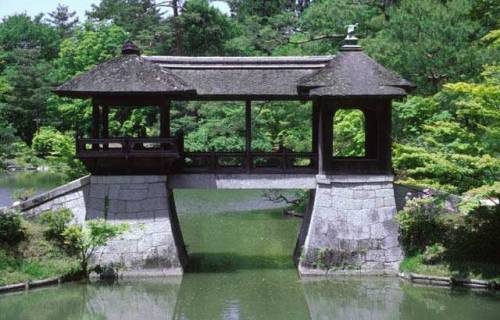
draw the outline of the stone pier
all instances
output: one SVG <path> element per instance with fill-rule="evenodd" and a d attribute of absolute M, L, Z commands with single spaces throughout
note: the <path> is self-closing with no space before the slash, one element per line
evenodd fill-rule
<path fill-rule="evenodd" d="M 318 175 L 314 203 L 307 229 L 307 235 L 303 244 L 299 261 L 299 270 L 302 275 L 319 274 L 396 274 L 403 255 L 398 241 L 399 229 L 395 220 L 396 208 L 393 183 L 393 177 L 384 175 L 346 175 L 332 176 Z"/>
<path fill-rule="evenodd" d="M 86 207 L 86 219 L 104 218 L 111 223 L 128 223 L 130 230 L 120 237 L 110 241 L 108 245 L 94 253 L 93 263 L 103 266 L 115 266 L 123 275 L 175 275 L 182 274 L 187 257 L 181 233 L 171 190 L 167 189 L 167 176 L 91 176 Z"/>

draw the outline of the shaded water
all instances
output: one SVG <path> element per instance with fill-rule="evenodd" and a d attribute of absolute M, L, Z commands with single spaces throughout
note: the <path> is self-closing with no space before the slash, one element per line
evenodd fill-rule
<path fill-rule="evenodd" d="M 499 319 L 500 309 L 500 294 L 413 286 L 394 278 L 323 278 L 300 279 L 292 262 L 291 257 L 301 220 L 297 218 L 286 218 L 276 209 L 267 211 L 211 214 L 191 212 L 184 208 L 179 217 L 181 227 L 190 255 L 190 266 L 183 278 L 123 280 L 113 284 L 99 283 L 92 284 L 70 283 L 57 287 L 34 290 L 28 293 L 19 293 L 0 296 L 0 320 L 35 319 L 46 320 L 75 319 L 150 319 L 225 319 L 229 320 L 244 319 L 356 319 Z M 196 202 L 198 193 L 185 191 L 184 200 L 179 196 L 176 201 Z M 230 192 L 225 195 L 221 190 L 219 201 L 231 201 L 237 196 Z"/>
<path fill-rule="evenodd" d="M 57 187 L 65 182 L 65 176 L 57 173 L 41 172 L 20 172 L 18 173 L 0 173 L 0 207 L 9 206 L 14 202 L 13 195 L 16 190 L 23 189 L 32 189 L 35 194 L 39 194 L 50 189 Z"/>

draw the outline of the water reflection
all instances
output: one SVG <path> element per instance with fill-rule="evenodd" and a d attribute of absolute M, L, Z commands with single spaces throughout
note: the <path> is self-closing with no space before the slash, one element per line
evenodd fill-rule
<path fill-rule="evenodd" d="M 497 319 L 500 312 L 500 294 L 489 292 L 413 286 L 394 278 L 342 278 L 298 280 L 296 273 L 289 270 L 263 270 L 256 272 L 187 274 L 183 279 L 175 278 L 123 281 L 113 284 L 70 284 L 23 293 L 4 295 L 0 297 L 0 319 L 52 320 L 67 319 L 106 319 L 115 320 L 144 319 L 148 320 L 167 319 L 181 319 L 185 320 L 208 319 L 236 320 L 243 319 L 356 319 Z"/>
<path fill-rule="evenodd" d="M 395 278 L 368 278 L 331 278 L 327 279 L 319 278 L 304 279 L 303 282 L 304 293 L 309 307 L 311 319 L 371 319 L 375 320 L 380 319 L 400 319 L 400 306 L 404 297 L 404 293 L 401 289 L 399 280 Z"/>

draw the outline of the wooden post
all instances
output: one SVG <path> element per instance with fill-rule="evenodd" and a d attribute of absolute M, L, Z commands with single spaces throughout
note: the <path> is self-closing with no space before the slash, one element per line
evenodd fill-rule
<path fill-rule="evenodd" d="M 107 139 L 109 138 L 109 106 L 102 106 L 102 111 L 101 115 L 102 121 L 102 138 Z M 107 150 L 108 148 L 108 144 L 106 143 L 103 144 L 103 149 Z"/>
<path fill-rule="evenodd" d="M 377 111 L 374 109 L 364 109 L 363 111 L 365 119 L 365 157 L 371 159 L 377 158 L 378 140 L 377 117 Z"/>
<path fill-rule="evenodd" d="M 99 138 L 99 134 L 100 128 L 99 129 L 100 123 L 100 109 L 98 104 L 94 102 L 93 101 L 92 118 L 92 138 L 95 139 Z"/>
<path fill-rule="evenodd" d="M 317 142 L 318 167 L 318 173 L 323 175 L 324 171 L 324 165 L 323 161 L 324 155 L 324 137 L 323 122 L 324 114 L 323 109 L 324 111 L 324 106 L 321 106 L 321 108 L 318 108 L 317 117 L 317 125 L 318 129 Z"/>
<path fill-rule="evenodd" d="M 250 172 L 252 165 L 251 153 L 252 145 L 251 147 L 252 134 L 252 130 L 251 125 L 252 127 L 251 110 L 251 102 L 252 101 L 248 100 L 245 103 L 245 144 L 246 162 L 246 166 L 247 172 Z"/>
<path fill-rule="evenodd" d="M 92 130 L 91 134 L 93 139 L 98 139 L 99 137 L 100 127 L 99 129 L 100 123 L 100 108 L 98 104 L 94 101 L 93 100 L 92 111 Z M 98 150 L 99 148 L 99 144 L 93 144 L 92 147 L 93 150 Z"/>
<path fill-rule="evenodd" d="M 312 152 L 317 153 L 318 149 L 318 137 L 319 117 L 319 103 L 315 100 L 312 105 Z"/>
<path fill-rule="evenodd" d="M 159 105 L 160 111 L 160 137 L 163 138 L 168 138 L 170 135 L 170 101 L 165 101 L 167 102 L 163 102 Z"/>

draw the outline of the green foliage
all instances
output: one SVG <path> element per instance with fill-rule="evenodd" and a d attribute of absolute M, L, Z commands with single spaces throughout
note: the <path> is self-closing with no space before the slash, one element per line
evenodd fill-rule
<path fill-rule="evenodd" d="M 462 193 L 486 185 L 493 185 L 500 175 L 500 162 L 498 158 L 500 131 L 500 114 L 497 109 L 500 104 L 500 82 L 497 81 L 499 73 L 497 66 L 486 66 L 483 73 L 483 81 L 478 83 L 468 83 L 462 82 L 445 85 L 442 91 L 430 98 L 414 97 L 401 104 L 396 105 L 395 120 L 398 143 L 394 149 L 394 167 L 404 181 L 430 185 L 452 192 Z"/>
<path fill-rule="evenodd" d="M 0 25 L 0 47 L 1 49 L 11 53 L 7 55 L 14 58 L 13 50 L 21 48 L 30 49 L 39 48 L 41 52 L 42 58 L 47 59 L 54 58 L 57 54 L 59 43 L 59 37 L 56 31 L 47 24 L 46 24 L 41 21 L 42 16 L 38 15 L 33 19 L 25 14 L 16 14 L 4 18 Z"/>
<path fill-rule="evenodd" d="M 333 124 L 333 156 L 342 157 L 361 157 L 365 156 L 365 118 L 363 113 L 359 110 L 338 110 L 335 114 Z"/>
<path fill-rule="evenodd" d="M 218 10 L 210 6 L 207 0 L 190 0 L 185 3 L 183 10 L 183 14 L 178 18 L 176 22 L 182 31 L 180 38 L 182 47 L 182 52 L 187 55 L 199 56 L 200 55 L 224 55 L 224 43 L 231 37 L 231 32 L 230 23 L 227 17 Z"/>
<path fill-rule="evenodd" d="M 80 161 L 75 158 L 74 138 L 64 134 L 51 127 L 42 127 L 33 139 L 32 148 L 38 156 L 45 159 L 54 166 L 63 166 L 66 174 L 71 178 L 83 175 L 86 171 Z"/>
<path fill-rule="evenodd" d="M 27 200 L 35 195 L 35 189 L 31 188 L 27 188 L 25 189 L 18 189 L 13 192 L 12 196 L 13 200 L 19 201 L 23 201 Z"/>
<path fill-rule="evenodd" d="M 57 68 L 57 80 L 64 81 L 78 73 L 88 70 L 99 63 L 107 60 L 115 56 L 120 52 L 121 46 L 128 38 L 127 32 L 119 26 L 112 24 L 104 24 L 106 23 L 94 24 L 87 23 L 76 30 L 74 37 L 66 39 L 62 42 L 60 47 L 59 56 L 55 61 Z"/>
<path fill-rule="evenodd" d="M 396 218 L 400 225 L 401 229 L 401 242 L 407 254 L 413 254 L 417 252 L 422 252 L 427 246 L 432 245 L 443 240 L 443 235 L 444 227 L 439 217 L 442 209 L 442 204 L 440 200 L 433 197 L 431 194 L 427 193 L 420 197 L 408 200 L 404 209 L 398 212 Z"/>
<path fill-rule="evenodd" d="M 0 120 L 0 170 L 2 169 L 4 161 L 11 155 L 10 148 L 11 144 L 15 142 L 17 138 L 15 134 L 15 129 L 8 123 L 1 119 Z"/>
<path fill-rule="evenodd" d="M 112 224 L 102 219 L 97 219 L 95 220 L 90 220 L 85 222 L 85 225 L 72 225 L 66 228 L 62 234 L 65 243 L 76 251 L 79 259 L 82 272 L 87 276 L 89 272 L 88 265 L 89 259 L 98 247 L 104 246 L 113 238 L 122 234 L 128 230 L 128 224 Z"/>
<path fill-rule="evenodd" d="M 48 230 L 45 230 L 44 235 L 50 240 L 55 240 L 62 244 L 64 240 L 63 234 L 68 227 L 73 218 L 73 213 L 68 209 L 59 209 L 61 210 L 49 211 L 45 212 L 40 216 L 40 220 L 41 224 L 46 226 Z"/>
<path fill-rule="evenodd" d="M 69 277 L 78 274 L 79 267 L 77 261 L 69 256 L 54 243 L 46 241 L 43 235 L 45 228 L 35 222 L 23 220 L 24 239 L 14 247 L 13 246 L 0 248 L 0 285 L 10 284 L 52 277 Z"/>
<path fill-rule="evenodd" d="M 491 61 L 486 50 L 477 43 L 482 35 L 479 23 L 471 17 L 472 1 L 468 0 L 456 0 L 446 1 L 424 0 L 420 1 L 404 0 L 399 5 L 391 7 L 389 11 L 390 19 L 376 36 L 363 42 L 367 52 L 378 61 L 390 69 L 397 71 L 405 77 L 412 80 L 417 84 L 418 92 L 426 94 L 437 92 L 445 81 L 459 81 L 468 80 L 477 75 L 477 69 L 488 60 Z"/>
<path fill-rule="evenodd" d="M 423 262 L 427 264 L 433 264 L 437 262 L 439 262 L 443 260 L 447 249 L 441 244 L 439 243 L 435 243 L 431 245 L 426 247 L 422 254 Z"/>
<path fill-rule="evenodd" d="M 25 238 L 25 231 L 22 225 L 22 219 L 20 215 L 16 212 L 12 211 L 8 211 L 0 214 L 0 246 L 5 245 L 14 246 L 16 245 Z"/>
<path fill-rule="evenodd" d="M 13 50 L 12 63 L 7 66 L 3 72 L 10 88 L 0 99 L 0 115 L 0 119 L 4 119 L 16 129 L 16 133 L 27 143 L 30 143 L 33 136 L 40 122 L 46 118 L 46 111 L 47 99 L 49 95 L 50 84 L 47 77 L 51 66 L 42 58 L 40 48 L 27 49 L 25 48 L 17 48 Z"/>

